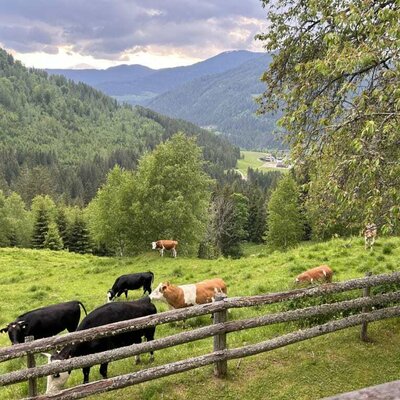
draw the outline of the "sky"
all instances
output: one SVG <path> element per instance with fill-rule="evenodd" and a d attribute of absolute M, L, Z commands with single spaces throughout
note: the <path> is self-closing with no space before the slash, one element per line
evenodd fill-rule
<path fill-rule="evenodd" d="M 27 67 L 46 68 L 96 68 L 101 69 L 121 64 L 141 64 L 155 69 L 190 64 L 209 58 L 225 51 L 240 50 L 263 51 L 261 44 L 253 39 L 256 34 L 265 31 L 266 17 L 260 0 L 0 0 L 0 46 L 9 52 Z"/>

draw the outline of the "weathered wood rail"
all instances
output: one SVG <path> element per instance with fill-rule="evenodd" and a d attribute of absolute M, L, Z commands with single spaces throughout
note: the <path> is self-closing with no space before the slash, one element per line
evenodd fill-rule
<path fill-rule="evenodd" d="M 346 282 L 329 284 L 311 288 L 255 296 L 231 298 L 223 298 L 213 303 L 177 310 L 169 311 L 128 321 L 124 321 L 56 337 L 48 338 L 0 349 L 0 362 L 27 355 L 62 347 L 67 344 L 88 341 L 129 331 L 186 319 L 191 317 L 214 313 L 214 324 L 189 331 L 143 343 L 95 354 L 70 359 L 0 375 L 0 385 L 6 385 L 34 379 L 56 373 L 116 360 L 147 352 L 166 348 L 213 336 L 214 340 L 214 352 L 205 355 L 91 383 L 64 390 L 58 394 L 37 396 L 30 394 L 30 399 L 76 399 L 103 392 L 122 388 L 135 384 L 211 364 L 215 365 L 215 376 L 224 377 L 227 372 L 227 360 L 245 357 L 270 350 L 353 326 L 362 325 L 365 338 L 367 322 L 400 316 L 400 305 L 370 311 L 374 306 L 398 303 L 400 299 L 400 291 L 369 296 L 369 290 L 364 290 L 364 296 L 356 299 L 264 315 L 242 320 L 226 321 L 226 313 L 228 309 L 272 304 L 288 300 L 319 296 L 329 293 L 337 293 L 391 283 L 400 283 L 400 273 L 392 273 L 351 280 Z M 232 332 L 322 315 L 356 309 L 363 310 L 359 314 L 310 328 L 284 335 L 264 342 L 233 349 L 226 349 L 226 334 Z"/>

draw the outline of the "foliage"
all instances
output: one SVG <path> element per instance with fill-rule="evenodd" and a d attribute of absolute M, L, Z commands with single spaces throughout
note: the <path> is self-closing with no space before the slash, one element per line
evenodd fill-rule
<path fill-rule="evenodd" d="M 37 249 L 44 248 L 44 245 L 49 228 L 49 219 L 48 210 L 45 209 L 43 205 L 40 205 L 35 217 L 32 239 L 32 246 Z"/>
<path fill-rule="evenodd" d="M 85 222 L 82 216 L 77 213 L 69 231 L 68 244 L 68 249 L 73 252 L 82 254 L 90 252 L 91 247 L 89 233 Z"/>
<path fill-rule="evenodd" d="M 327 228 L 337 217 L 342 226 L 352 229 L 361 229 L 367 221 L 374 221 L 386 232 L 398 232 L 400 185 L 399 107 L 400 95 L 399 87 L 400 7 L 398 1 L 351 0 L 343 1 L 282 0 L 276 1 L 262 0 L 269 20 L 268 32 L 257 35 L 267 50 L 274 53 L 273 61 L 262 77 L 268 88 L 259 99 L 261 113 L 283 109 L 284 115 L 279 122 L 288 133 L 287 140 L 292 149 L 292 158 L 298 169 L 306 168 L 310 179 L 309 203 L 313 205 L 314 225 L 322 224 L 325 220 L 325 209 L 329 210 Z"/>
<path fill-rule="evenodd" d="M 299 190 L 294 180 L 291 175 L 287 174 L 280 180 L 276 189 L 272 194 L 268 204 L 268 224 L 267 243 L 276 248 L 282 249 L 286 249 L 300 242 L 303 236 L 304 222 L 302 219 L 299 201 Z"/>
<path fill-rule="evenodd" d="M 98 191 L 95 197 L 89 205 L 87 210 L 89 227 L 92 237 L 98 244 L 102 244 L 114 253 L 121 256 L 125 254 L 129 241 L 131 227 L 130 220 L 130 208 L 133 202 L 134 197 L 134 179 L 132 173 L 115 166 L 108 174 L 106 182 Z"/>
<path fill-rule="evenodd" d="M 264 239 L 264 235 L 266 230 L 266 215 L 265 198 L 261 190 L 257 186 L 250 193 L 249 197 L 247 227 L 246 225 L 247 234 L 247 238 L 250 242 L 257 243 L 262 243 Z"/>
<path fill-rule="evenodd" d="M 48 229 L 45 235 L 45 239 L 43 245 L 44 248 L 52 250 L 62 250 L 63 248 L 63 242 L 58 230 L 57 224 L 53 222 L 49 224 Z"/>
<path fill-rule="evenodd" d="M 150 154 L 142 158 L 135 178 L 134 197 L 129 233 L 131 242 L 141 249 L 148 247 L 151 241 L 162 239 L 171 239 L 178 240 L 181 249 L 189 253 L 197 251 L 197 247 L 204 233 L 207 217 L 207 209 L 210 197 L 212 180 L 203 170 L 203 162 L 201 150 L 195 143 L 195 139 L 186 137 L 182 133 L 178 133 L 165 143 L 160 145 Z"/>
<path fill-rule="evenodd" d="M 247 237 L 247 233 L 246 229 L 249 216 L 248 202 L 248 198 L 239 193 L 231 193 L 226 186 L 221 192 L 216 195 L 212 202 L 210 213 L 210 229 L 211 233 L 209 239 L 222 255 L 238 258 L 242 255 L 242 250 L 240 245 L 241 241 Z"/>

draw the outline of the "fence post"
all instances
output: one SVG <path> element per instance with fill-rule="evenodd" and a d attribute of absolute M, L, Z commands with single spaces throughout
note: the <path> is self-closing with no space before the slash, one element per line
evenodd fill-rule
<path fill-rule="evenodd" d="M 227 359 L 222 361 L 217 361 L 214 365 L 214 375 L 219 378 L 224 378 L 227 374 Z M 226 350 L 226 333 L 222 333 L 214 336 L 214 351 Z M 222 323 L 227 321 L 227 310 L 222 310 L 222 311 L 214 313 L 213 320 L 214 324 Z M 223 293 L 218 293 L 215 297 L 215 301 L 219 301 L 224 300 L 227 296 Z"/>
<path fill-rule="evenodd" d="M 28 381 L 28 391 L 29 397 L 33 397 L 37 396 L 38 393 L 37 388 L 37 378 L 29 378 Z M 36 366 L 34 353 L 28 353 L 27 356 L 27 366 L 28 368 L 32 368 Z M 25 342 L 30 342 L 34 340 L 34 336 L 29 336 L 25 337 Z"/>
<path fill-rule="evenodd" d="M 362 341 L 367 342 L 369 341 L 369 339 L 367 335 L 367 330 L 368 324 L 367 322 L 363 322 L 361 326 L 361 330 L 360 337 Z M 363 289 L 363 297 L 369 297 L 370 295 L 370 287 L 368 286 Z M 363 314 L 364 313 L 370 310 L 369 309 L 368 307 L 363 307 L 362 310 Z M 371 272 L 367 272 L 365 277 L 369 277 L 373 275 L 372 274 Z"/>

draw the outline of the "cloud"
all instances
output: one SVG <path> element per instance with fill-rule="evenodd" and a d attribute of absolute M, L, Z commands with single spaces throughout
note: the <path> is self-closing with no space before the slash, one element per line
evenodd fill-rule
<path fill-rule="evenodd" d="M 132 0 L 0 0 L 0 40 L 6 47 L 22 53 L 41 52 L 52 54 L 62 47 L 80 55 L 113 60 L 127 59 L 127 54 L 138 52 L 171 52 L 192 57 L 202 55 L 206 57 L 228 49 L 251 49 L 254 44 L 254 35 L 262 31 L 265 17 L 259 0 Z"/>

